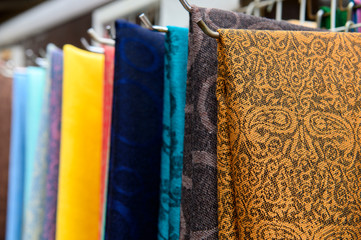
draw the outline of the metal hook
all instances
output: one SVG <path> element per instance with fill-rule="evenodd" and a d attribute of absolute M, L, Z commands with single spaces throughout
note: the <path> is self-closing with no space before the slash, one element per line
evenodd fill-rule
<path fill-rule="evenodd" d="M 112 32 L 112 27 L 109 25 L 107 25 L 106 28 L 108 34 L 110 38 L 114 40 L 115 38 L 115 37 Z"/>
<path fill-rule="evenodd" d="M 345 32 L 349 32 L 350 29 L 353 24 L 354 26 L 354 22 L 350 20 L 349 22 L 348 20 L 345 26 Z"/>
<path fill-rule="evenodd" d="M 85 49 L 86 49 L 91 52 L 98 53 L 104 54 L 102 53 L 104 53 L 104 49 L 99 47 L 92 46 L 88 43 L 86 39 L 82 37 L 80 40 Z"/>
<path fill-rule="evenodd" d="M 147 29 L 156 31 L 161 32 L 168 32 L 168 28 L 160 26 L 152 25 L 149 19 L 145 14 L 146 13 L 143 13 L 139 15 L 139 18 L 143 23 Z"/>
<path fill-rule="evenodd" d="M 191 5 L 186 1 L 188 0 L 179 0 L 180 2 L 183 6 L 188 12 L 191 12 L 192 8 Z"/>
<path fill-rule="evenodd" d="M 93 28 L 89 28 L 91 29 L 87 29 L 89 30 L 87 31 L 91 38 L 95 41 L 102 44 L 113 46 L 115 45 L 115 41 L 113 39 L 103 38 L 99 36 L 98 35 Z"/>
<path fill-rule="evenodd" d="M 201 20 L 197 22 L 197 25 L 201 28 L 204 33 L 213 38 L 218 38 L 220 37 L 219 33 L 212 30 L 207 26 L 203 20 Z"/>

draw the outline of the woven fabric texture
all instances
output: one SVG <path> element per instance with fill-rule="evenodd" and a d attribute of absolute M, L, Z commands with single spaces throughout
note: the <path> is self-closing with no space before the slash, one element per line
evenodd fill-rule
<path fill-rule="evenodd" d="M 217 141 L 217 104 L 216 95 L 217 63 L 217 45 L 216 40 L 204 34 L 200 28 L 196 24 L 198 20 L 203 19 L 208 26 L 214 30 L 221 28 L 230 28 L 272 30 L 313 30 L 311 29 L 283 22 L 251 16 L 239 13 L 214 9 L 205 9 L 192 6 L 189 40 L 188 75 L 187 82 L 185 116 L 185 127 L 184 150 L 182 185 L 181 216 L 181 228 L 180 239 L 217 239 L 217 178 L 216 165 L 217 159 L 216 155 Z"/>
<path fill-rule="evenodd" d="M 295 239 L 299 240 L 318 239 L 361 239 L 361 198 L 360 194 L 361 182 L 361 62 L 361 35 L 357 33 L 334 33 L 270 31 L 230 30 L 221 29 L 218 50 L 219 67 L 217 84 L 218 114 L 218 136 L 217 151 L 219 214 L 219 239 Z"/>

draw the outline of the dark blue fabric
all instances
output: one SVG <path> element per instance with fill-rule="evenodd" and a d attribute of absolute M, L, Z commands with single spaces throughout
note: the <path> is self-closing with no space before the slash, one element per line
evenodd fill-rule
<path fill-rule="evenodd" d="M 164 61 L 164 34 L 153 32 L 119 19 L 116 23 L 116 42 L 114 84 L 114 94 L 111 133 L 111 139 L 106 220 L 105 239 L 110 240 L 157 239 L 157 225 L 159 206 L 160 167 L 162 131 L 163 83 Z"/>

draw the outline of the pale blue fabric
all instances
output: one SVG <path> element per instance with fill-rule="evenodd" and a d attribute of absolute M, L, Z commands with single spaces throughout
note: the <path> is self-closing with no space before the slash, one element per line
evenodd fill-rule
<path fill-rule="evenodd" d="M 25 160 L 25 114 L 27 91 L 27 75 L 25 69 L 23 70 L 15 70 L 13 77 L 12 110 L 11 137 L 9 172 L 7 210 L 6 233 L 6 240 L 20 240 L 22 233 L 23 209 L 24 176 Z"/>
<path fill-rule="evenodd" d="M 45 116 L 47 105 L 44 105 L 46 99 L 48 99 L 47 93 L 45 93 L 46 87 L 49 91 L 48 81 L 46 77 L 46 71 L 44 68 L 36 67 L 28 67 L 27 70 L 27 97 L 26 104 L 25 145 L 25 169 L 24 210 L 23 231 L 22 240 L 37 240 L 41 238 L 42 222 L 44 218 L 44 209 L 45 205 L 44 201 L 46 169 L 45 163 L 46 159 L 43 153 L 40 153 L 38 147 L 43 143 L 40 137 L 47 129 L 48 125 L 44 125 L 44 121 L 46 122 L 48 116 Z M 42 147 L 47 148 L 47 146 L 43 146 Z"/>
<path fill-rule="evenodd" d="M 183 155 L 184 121 L 184 111 L 185 105 L 187 73 L 188 43 L 188 29 L 168 26 L 165 43 L 165 61 L 164 84 L 163 127 L 163 143 L 162 148 L 161 171 L 160 202 L 159 223 L 158 227 L 159 229 L 158 240 L 171 239 L 179 239 L 180 215 L 181 189 L 182 177 Z"/>

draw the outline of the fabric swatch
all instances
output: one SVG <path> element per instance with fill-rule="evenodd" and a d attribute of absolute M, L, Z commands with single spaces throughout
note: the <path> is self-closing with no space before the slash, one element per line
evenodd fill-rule
<path fill-rule="evenodd" d="M 217 47 L 216 40 L 204 34 L 196 23 L 202 18 L 211 29 L 216 30 L 220 28 L 233 28 L 281 30 L 302 30 L 317 31 L 317 29 L 312 29 L 290 24 L 282 21 L 278 21 L 246 15 L 245 14 L 215 9 L 206 9 L 192 6 L 189 40 L 188 73 L 186 96 L 185 119 L 184 155 L 183 164 L 182 189 L 181 212 L 181 226 L 180 239 L 218 239 L 217 228 L 218 224 L 217 217 L 217 169 L 216 165 L 217 159 L 216 155 L 217 141 L 217 102 L 215 93 L 216 89 L 217 69 Z"/>
<path fill-rule="evenodd" d="M 25 165 L 25 126 L 26 112 L 25 112 L 27 100 L 27 74 L 26 69 L 15 69 L 13 76 L 12 107 L 11 126 L 10 158 L 9 165 L 9 176 L 7 209 L 6 232 L 6 240 L 21 240 L 22 236 L 23 210 L 24 198 L 24 187 Z"/>
<path fill-rule="evenodd" d="M 5 239 L 6 220 L 7 210 L 8 184 L 9 157 L 10 141 L 11 118 L 12 96 L 12 91 L 13 79 L 0 75 L 0 125 L 0 181 L 1 185 L 0 190 L 0 239 Z"/>
<path fill-rule="evenodd" d="M 63 76 L 63 95 L 61 123 L 61 137 L 59 171 L 58 203 L 57 207 L 56 240 L 97 240 L 99 237 L 100 199 L 99 195 L 100 191 L 101 163 L 102 128 L 103 83 L 104 71 L 104 55 L 85 51 L 70 45 L 65 45 L 63 49 L 64 53 Z"/>
<path fill-rule="evenodd" d="M 357 239 L 361 239 L 361 223 L 360 218 L 361 198 L 359 189 L 361 188 L 361 107 L 361 63 L 361 35 L 356 33 L 338 33 L 230 30 L 221 29 L 218 50 L 219 67 L 217 84 L 218 114 L 218 141 L 217 146 L 219 210 L 219 239 Z"/>
<path fill-rule="evenodd" d="M 157 239 L 157 226 L 159 206 L 160 162 L 161 156 L 163 93 L 164 45 L 164 34 L 153 32 L 134 24 L 119 20 L 116 23 L 116 40 L 113 106 L 111 129 L 111 142 L 109 164 L 108 191 L 105 240 L 117 239 L 121 240 L 144 239 Z"/>
<path fill-rule="evenodd" d="M 60 141 L 61 119 L 62 95 L 63 69 L 63 54 L 61 49 L 55 48 L 49 49 L 50 59 L 49 65 L 50 71 L 50 93 L 48 105 L 49 107 L 49 120 L 48 124 L 49 132 L 49 139 L 47 157 L 47 166 L 45 208 L 44 224 L 42 238 L 44 240 L 55 240 L 56 219 L 58 186 L 59 163 L 60 151 Z"/>
<path fill-rule="evenodd" d="M 159 221 L 158 225 L 159 231 L 158 236 L 158 240 L 179 239 L 180 206 L 181 196 L 181 183 L 183 160 L 184 121 L 185 93 L 186 89 L 187 71 L 188 41 L 188 29 L 176 27 L 168 26 L 168 32 L 166 33 L 165 44 L 164 77 L 164 93 L 163 116 L 163 140 L 161 156 L 161 173 Z"/>
<path fill-rule="evenodd" d="M 115 48 L 111 46 L 104 46 L 104 55 L 105 59 L 104 72 L 104 79 L 103 86 L 104 90 L 103 99 L 103 121 L 102 140 L 102 144 L 101 181 L 101 187 L 100 198 L 101 196 L 100 205 L 100 238 L 98 239 L 103 239 L 104 235 L 105 220 L 106 206 L 107 186 L 108 176 L 108 161 L 110 146 L 110 138 L 111 116 L 112 110 L 113 92 L 114 70 L 114 64 Z"/>
<path fill-rule="evenodd" d="M 25 111 L 26 116 L 25 131 L 25 172 L 24 195 L 24 207 L 22 240 L 40 239 L 42 231 L 44 216 L 45 183 L 46 161 L 44 152 L 47 148 L 46 143 L 47 139 L 42 140 L 41 138 L 46 138 L 47 129 L 43 124 L 47 122 L 47 108 L 44 104 L 48 94 L 46 74 L 45 68 L 37 67 L 27 67 L 27 95 Z M 38 147 L 40 144 L 41 152 L 38 152 Z M 46 136 L 41 136 L 39 133 L 43 134 Z"/>

